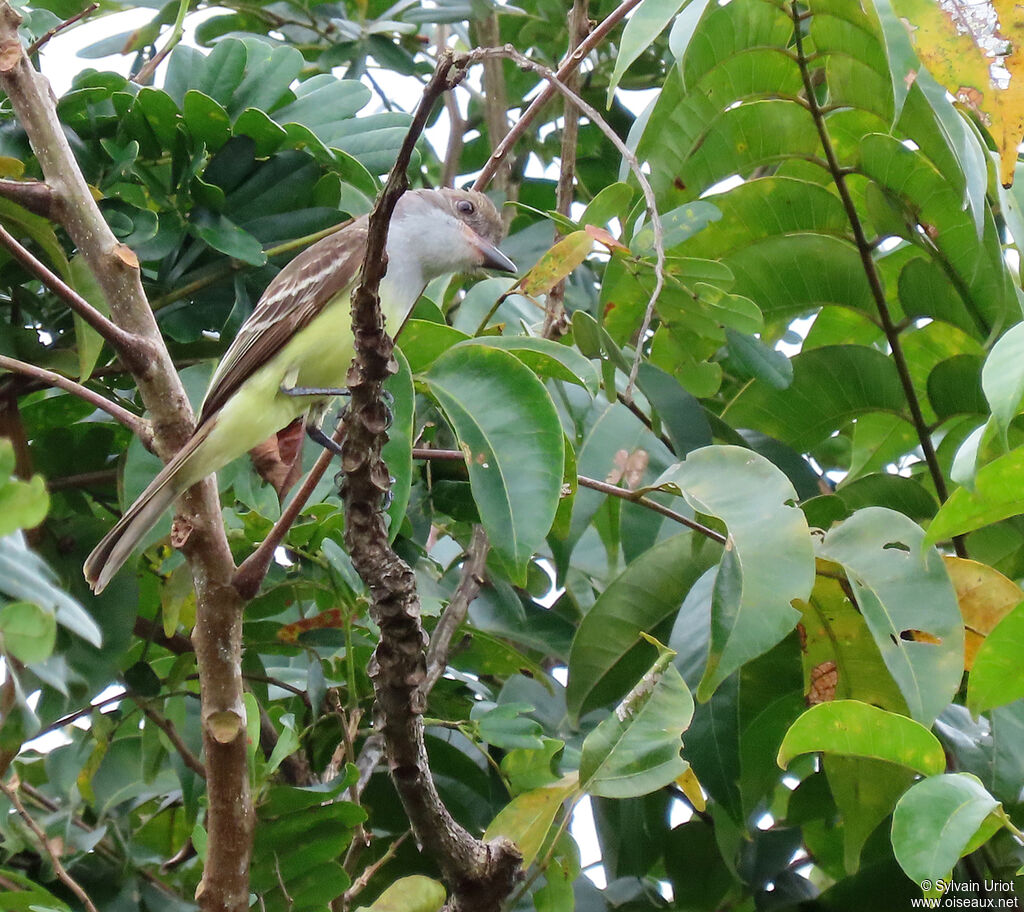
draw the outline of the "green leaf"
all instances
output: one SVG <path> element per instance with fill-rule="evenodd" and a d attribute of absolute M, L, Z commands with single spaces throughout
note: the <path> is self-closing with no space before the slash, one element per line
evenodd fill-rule
<path fill-rule="evenodd" d="M 842 756 L 831 752 L 821 759 L 836 806 L 842 817 L 842 828 L 845 870 L 851 874 L 857 871 L 864 845 L 879 824 L 890 815 L 897 801 L 916 777 L 911 769 L 881 760 Z"/>
<path fill-rule="evenodd" d="M 754 335 L 741 333 L 727 326 L 726 337 L 729 348 L 731 365 L 739 368 L 741 377 L 759 380 L 778 391 L 788 389 L 793 380 L 793 365 L 785 353 L 769 347 Z"/>
<path fill-rule="evenodd" d="M 223 215 L 215 214 L 200 209 L 193 217 L 192 227 L 197 235 L 214 249 L 251 265 L 258 266 L 265 264 L 267 259 L 259 240 Z"/>
<path fill-rule="evenodd" d="M 914 52 L 906 26 L 893 9 L 891 0 L 876 0 L 875 9 L 881 25 L 890 73 L 890 81 L 894 97 L 894 122 L 898 121 L 911 85 L 917 76 L 920 65 Z"/>
<path fill-rule="evenodd" d="M 509 564 L 517 580 L 524 582 L 527 564 L 550 530 L 560 498 L 564 448 L 564 440 L 558 415 L 544 385 L 521 361 L 507 352 L 475 345 L 461 345 L 441 355 L 422 377 L 453 427 L 466 456 L 474 498 L 495 552 Z"/>
<path fill-rule="evenodd" d="M 14 600 L 31 602 L 46 610 L 54 612 L 58 623 L 98 648 L 102 641 L 100 629 L 82 606 L 58 585 L 53 571 L 40 557 L 28 548 L 21 533 L 15 532 L 0 539 L 0 592 Z"/>
<path fill-rule="evenodd" d="M 457 343 L 468 339 L 469 335 L 445 324 L 409 318 L 403 325 L 398 340 L 414 374 L 418 374 L 428 369 L 438 357 Z"/>
<path fill-rule="evenodd" d="M 690 0 L 677 15 L 671 29 L 669 37 L 669 45 L 671 52 L 681 67 L 687 50 L 693 37 L 696 32 L 698 23 L 709 4 L 710 0 Z"/>
<path fill-rule="evenodd" d="M 820 547 L 820 555 L 843 565 L 857 603 L 886 665 L 899 686 L 913 719 L 929 725 L 958 691 L 963 671 L 963 621 L 953 587 L 938 552 L 924 545 L 924 533 L 918 525 L 900 513 L 880 507 L 859 510 L 827 534 Z"/>
<path fill-rule="evenodd" d="M 923 881 L 938 881 L 948 878 L 956 862 L 967 852 L 989 817 L 1000 810 L 1001 806 L 986 790 L 979 779 L 969 773 L 953 773 L 930 777 L 911 786 L 897 804 L 893 816 L 891 838 L 896 859 L 909 878 L 919 884 Z"/>
<path fill-rule="evenodd" d="M 721 218 L 721 212 L 717 206 L 707 201 L 693 201 L 661 214 L 660 219 L 663 235 L 663 244 L 666 251 L 671 250 L 686 242 L 701 231 L 709 224 Z M 634 253 L 641 256 L 649 256 L 655 253 L 653 227 L 649 224 L 638 230 L 630 245 Z"/>
<path fill-rule="evenodd" d="M 1024 450 L 1018 448 L 994 460 L 977 471 L 974 478 L 974 490 L 963 487 L 957 489 L 941 507 L 928 528 L 924 543 L 928 545 L 970 532 L 1024 512 Z"/>
<path fill-rule="evenodd" d="M 55 615 L 45 610 L 36 604 L 16 600 L 0 607 L 0 649 L 8 655 L 25 664 L 39 663 L 49 658 L 55 646 L 57 627 Z"/>
<path fill-rule="evenodd" d="M 527 336 L 485 336 L 467 340 L 459 345 L 480 345 L 510 352 L 540 377 L 567 381 L 583 387 L 593 396 L 597 394 L 600 384 L 598 372 L 590 360 L 584 357 L 574 348 L 546 339 Z"/>
<path fill-rule="evenodd" d="M 296 101 L 272 112 L 273 119 L 280 124 L 296 123 L 308 128 L 327 146 L 334 145 L 334 141 L 343 122 L 352 119 L 371 99 L 371 90 L 356 80 L 340 80 L 329 74 L 320 74 L 303 81 L 296 90 Z"/>
<path fill-rule="evenodd" d="M 497 705 L 485 703 L 476 703 L 471 712 L 471 719 L 478 722 L 480 737 L 484 742 L 506 750 L 525 749 L 540 750 L 544 745 L 541 739 L 542 729 L 539 722 L 523 714 L 532 712 L 534 708 L 528 704 L 512 703 L 504 703 Z"/>
<path fill-rule="evenodd" d="M 698 549 L 692 533 L 686 532 L 658 544 L 630 563 L 620 575 L 610 582 L 581 621 L 573 642 L 568 664 L 569 672 L 566 695 L 567 707 L 575 719 L 597 706 L 621 697 L 640 674 L 649 648 L 644 647 L 640 639 L 642 633 L 651 633 L 658 625 L 677 611 L 693 585 L 716 560 L 717 548 Z"/>
<path fill-rule="evenodd" d="M 895 366 L 890 358 L 876 349 L 859 346 L 829 346 L 801 352 L 792 359 L 794 377 L 792 385 L 786 390 L 778 390 L 761 381 L 755 381 L 743 390 L 722 414 L 731 426 L 753 428 L 789 444 L 800 451 L 809 450 L 859 415 L 879 410 L 901 415 L 906 404 Z"/>
<path fill-rule="evenodd" d="M 297 750 L 300 744 L 299 735 L 295 728 L 294 714 L 286 713 L 280 719 L 281 726 L 278 732 L 278 738 L 267 764 L 265 774 L 269 777 L 275 772 L 283 761 Z"/>
<path fill-rule="evenodd" d="M 359 907 L 358 912 L 439 912 L 446 899 L 445 887 L 437 881 L 422 875 L 412 875 L 398 880 L 385 889 L 370 907 Z"/>
<path fill-rule="evenodd" d="M 233 117 L 248 108 L 254 108 L 270 113 L 289 93 L 289 86 L 300 73 L 303 63 L 302 55 L 296 48 L 288 46 L 272 47 L 264 41 L 248 39 L 244 41 L 247 57 L 244 77 L 231 97 L 230 104 L 225 105 Z"/>
<path fill-rule="evenodd" d="M 389 540 L 394 541 L 400 530 L 410 500 L 413 478 L 412 446 L 415 429 L 415 395 L 412 375 L 408 362 L 400 349 L 396 349 L 395 356 L 400 369 L 386 381 L 385 388 L 393 400 L 391 407 L 392 422 L 388 432 L 388 439 L 382 450 L 382 456 L 393 479 L 391 487 L 391 502 L 386 511 L 389 518 Z"/>
<path fill-rule="evenodd" d="M 109 310 L 105 296 L 94 274 L 81 256 L 74 256 L 67 265 L 67 275 L 72 286 L 83 298 L 104 316 L 109 316 Z M 73 314 L 78 355 L 79 379 L 83 382 L 90 377 L 103 348 L 104 340 L 77 312 Z"/>
<path fill-rule="evenodd" d="M 804 712 L 788 730 L 779 749 L 777 761 L 780 768 L 786 769 L 794 758 L 805 753 L 816 752 L 882 760 L 908 767 L 924 775 L 935 775 L 945 769 L 945 756 L 939 741 L 927 728 L 911 719 L 856 700 L 835 700 L 813 706 Z"/>
<path fill-rule="evenodd" d="M 231 124 L 226 110 L 215 100 L 195 90 L 190 90 L 186 93 L 183 103 L 183 115 L 185 124 L 191 134 L 204 143 L 213 152 L 219 150 L 227 141 L 231 135 Z"/>
<path fill-rule="evenodd" d="M 728 528 L 728 540 L 713 593 L 711 646 L 706 671 L 697 692 L 703 702 L 730 673 L 781 641 L 800 619 L 790 602 L 809 597 L 814 581 L 814 555 L 804 514 L 795 506 L 797 495 L 787 477 L 765 458 L 748 449 L 731 446 L 711 446 L 690 453 L 685 461 L 667 470 L 655 485 L 681 494 L 694 510 L 720 518 Z"/>
<path fill-rule="evenodd" d="M 0 538 L 20 529 L 30 529 L 40 524 L 49 510 L 49 497 L 43 477 L 35 474 L 29 481 L 22 481 L 12 476 L 15 465 L 14 445 L 7 438 L 0 438 Z"/>
<path fill-rule="evenodd" d="M 610 108 L 617 87 L 626 70 L 654 41 L 664 30 L 688 0 L 644 0 L 633 12 L 625 26 L 615 58 L 615 66 L 609 81 L 607 103 Z"/>
<path fill-rule="evenodd" d="M 683 456 L 693 450 L 712 444 L 712 432 L 703 407 L 698 400 L 683 388 L 676 378 L 645 360 L 640 366 L 637 378 L 638 386 L 654 410 L 672 444 L 673 451 L 676 456 Z"/>
<path fill-rule="evenodd" d="M 1001 336 L 990 351 L 982 369 L 981 380 L 984 393 L 1005 444 L 1010 423 L 1019 410 L 1024 396 L 1024 323 L 1018 323 Z"/>
<path fill-rule="evenodd" d="M 636 191 L 632 186 L 623 182 L 616 182 L 603 187 L 588 204 L 579 220 L 579 224 L 584 225 L 591 224 L 600 227 L 604 227 L 614 218 L 624 218 L 627 209 L 630 205 Z"/>
<path fill-rule="evenodd" d="M 1021 669 L 1024 664 L 1024 602 L 1007 614 L 988 634 L 977 651 L 968 681 L 967 704 L 974 715 L 1008 704 L 1024 696 L 1024 678 L 1021 674 Z"/>
<path fill-rule="evenodd" d="M 653 666 L 626 696 L 613 713 L 585 738 L 582 749 L 579 772 L 581 786 L 591 794 L 611 798 L 633 798 L 648 794 L 671 783 L 686 771 L 688 764 L 680 757 L 681 735 L 689 725 L 694 709 L 693 699 L 679 672 L 671 663 L 674 653 L 658 644 L 660 653 Z"/>

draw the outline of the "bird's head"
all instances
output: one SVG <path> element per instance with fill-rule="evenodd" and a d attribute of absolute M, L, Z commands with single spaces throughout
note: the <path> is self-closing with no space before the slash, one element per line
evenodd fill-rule
<path fill-rule="evenodd" d="M 412 251 L 427 279 L 451 272 L 473 272 L 479 269 L 492 269 L 515 274 L 516 266 L 497 246 L 504 233 L 501 217 L 492 202 L 478 191 L 444 189 L 407 191 L 399 200 L 391 223 L 388 242 L 389 259 L 393 250 Z"/>

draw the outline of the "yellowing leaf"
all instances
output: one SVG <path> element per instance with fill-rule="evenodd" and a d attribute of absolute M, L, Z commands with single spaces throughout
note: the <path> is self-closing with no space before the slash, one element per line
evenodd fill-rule
<path fill-rule="evenodd" d="M 675 780 L 676 784 L 684 794 L 697 812 L 702 812 L 706 810 L 706 802 L 704 794 L 696 775 L 690 766 Z"/>
<path fill-rule="evenodd" d="M 1012 581 L 991 567 L 971 560 L 946 555 L 944 561 L 955 590 L 965 625 L 965 669 L 971 671 L 975 656 L 984 639 L 1005 616 L 1024 599 L 1024 591 Z"/>
<path fill-rule="evenodd" d="M 1024 11 L 1016 0 L 992 0 L 987 4 L 975 4 L 968 8 L 948 0 L 893 0 L 897 13 L 909 22 L 917 55 L 935 78 L 960 102 L 976 111 L 988 127 L 1000 151 L 1000 180 L 1005 187 L 1012 185 L 1017 156 L 1017 149 L 1024 135 Z M 992 63 L 999 63 L 1009 74 L 1008 83 L 1004 76 L 993 80 Z"/>
<path fill-rule="evenodd" d="M 522 865 L 524 869 L 529 866 L 541 851 L 557 812 L 562 805 L 578 788 L 578 775 L 572 772 L 551 785 L 525 792 L 515 798 L 498 813 L 485 832 L 484 840 L 489 841 L 499 836 L 505 836 L 516 844 L 523 856 Z"/>
<path fill-rule="evenodd" d="M 559 241 L 547 251 L 521 281 L 520 286 L 525 294 L 536 295 L 548 292 L 558 282 L 566 277 L 584 261 L 593 247 L 593 239 L 586 231 L 581 230 L 572 233 Z"/>

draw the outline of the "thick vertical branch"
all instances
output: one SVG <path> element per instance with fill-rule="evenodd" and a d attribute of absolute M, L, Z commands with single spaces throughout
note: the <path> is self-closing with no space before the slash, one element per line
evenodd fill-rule
<path fill-rule="evenodd" d="M 241 672 L 241 599 L 230 583 L 234 569 L 224 530 L 215 483 L 211 477 L 188 491 L 178 503 L 188 531 L 182 546 L 195 578 L 197 597 L 197 622 L 193 633 L 202 690 L 203 743 L 208 777 L 208 855 L 199 891 L 202 908 L 211 912 L 243 912 L 248 909 L 248 863 L 253 821 L 247 768 Z M 100 284 L 114 324 L 143 342 L 135 347 L 122 338 L 108 338 L 134 377 L 151 418 L 155 449 L 167 459 L 187 440 L 193 429 L 192 410 L 143 290 L 138 260 L 131 249 L 117 241 L 103 218 L 78 167 L 57 116 L 54 96 L 46 79 L 32 67 L 18 35 L 20 16 L 6 0 L 0 3 L 0 83 L 30 141 L 52 195 L 51 217 L 61 223 Z"/>
<path fill-rule="evenodd" d="M 570 98 L 565 98 L 564 103 L 563 125 L 560 154 L 560 167 L 556 206 L 558 212 L 568 217 L 574 196 L 577 148 L 579 128 L 579 110 Z M 552 289 L 547 298 L 543 333 L 544 338 L 557 338 L 564 334 L 566 329 L 564 299 L 566 279 L 561 279 Z M 588 0 L 574 0 L 569 19 L 569 57 L 581 45 L 588 32 Z M 566 87 L 575 93 L 579 92 L 580 74 L 578 69 L 574 69 L 566 78 Z M 556 228 L 554 241 L 558 240 L 562 234 Z"/>
<path fill-rule="evenodd" d="M 509 131 L 507 90 L 503 70 L 503 61 L 499 59 L 488 59 L 483 61 L 484 115 L 492 153 L 496 150 Z M 518 195 L 512 157 L 506 155 L 495 172 L 493 183 L 505 200 L 515 200 Z M 478 46 L 493 46 L 500 43 L 500 33 L 497 13 L 492 12 L 474 22 Z M 502 217 L 511 218 L 511 210 L 505 209 Z"/>
<path fill-rule="evenodd" d="M 453 894 L 448 905 L 453 912 L 498 912 L 517 879 L 520 855 L 506 839 L 486 844 L 474 838 L 452 818 L 438 794 L 429 769 L 423 734 L 424 701 L 419 689 L 426 677 L 425 644 L 414 574 L 390 547 L 380 501 L 389 487 L 389 473 L 380 455 L 389 418 L 381 394 L 383 381 L 396 370 L 392 341 L 384 329 L 377 289 L 387 267 L 385 248 L 388 225 L 398 199 L 408 186 L 406 171 L 413 147 L 436 100 L 464 77 L 466 60 L 444 51 L 424 93 L 387 184 L 370 217 L 361 282 L 352 295 L 352 316 L 355 356 L 346 381 L 352 398 L 345 417 L 346 435 L 342 456 L 345 479 L 346 542 L 354 567 L 371 591 L 371 612 L 382 634 L 369 669 L 376 695 L 379 726 L 383 734 L 390 771 L 419 843 L 434 857 Z"/>

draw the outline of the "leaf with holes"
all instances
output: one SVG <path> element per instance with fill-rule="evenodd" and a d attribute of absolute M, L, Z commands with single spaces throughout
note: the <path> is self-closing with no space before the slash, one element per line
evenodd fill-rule
<path fill-rule="evenodd" d="M 913 719 L 929 726 L 950 701 L 960 685 L 963 670 L 964 628 L 956 596 L 939 554 L 934 549 L 924 547 L 924 530 L 903 514 L 881 507 L 870 507 L 858 511 L 827 534 L 820 547 L 820 555 L 843 566 L 856 600 L 886 665 L 899 686 Z"/>

